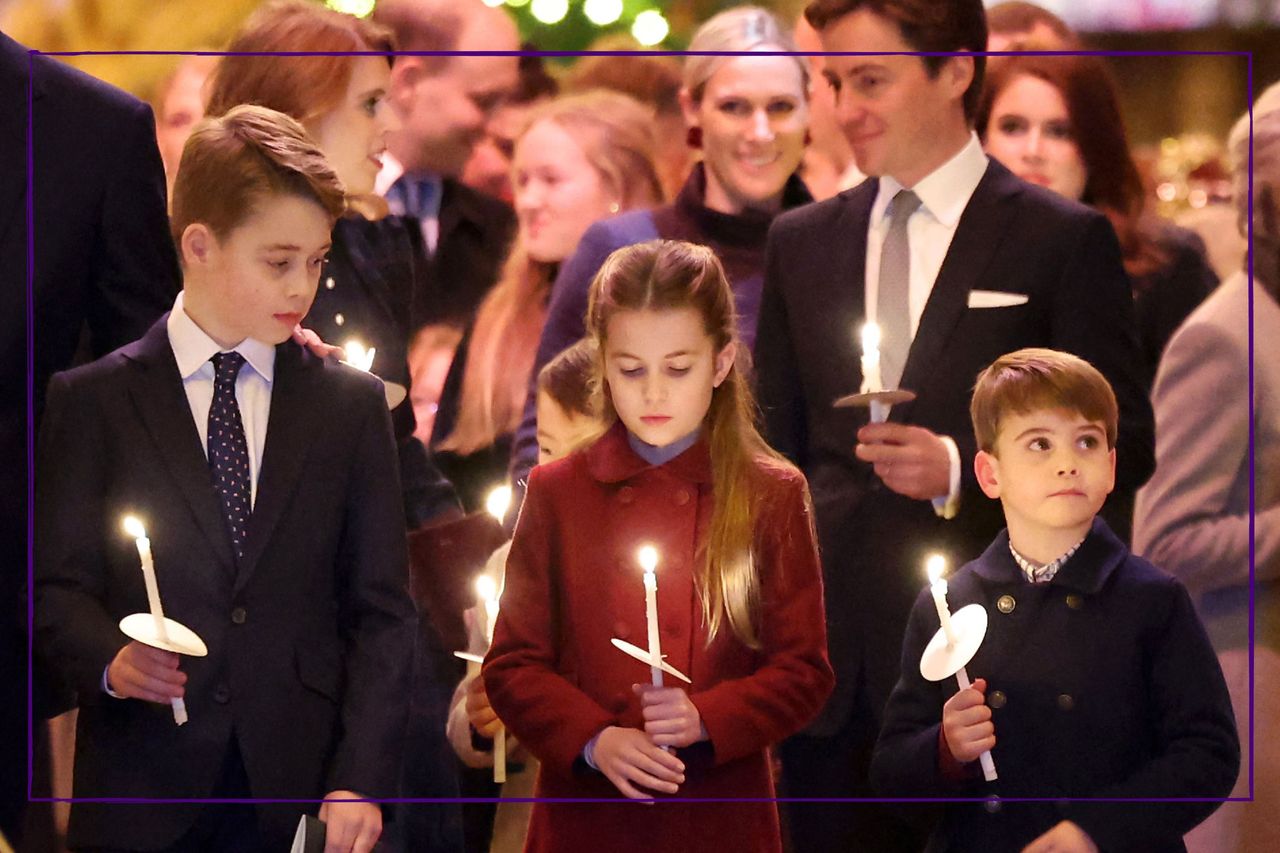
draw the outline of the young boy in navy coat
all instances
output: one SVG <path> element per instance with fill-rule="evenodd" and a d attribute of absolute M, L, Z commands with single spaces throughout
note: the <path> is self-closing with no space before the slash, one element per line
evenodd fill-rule
<path fill-rule="evenodd" d="M 407 701 L 414 614 L 407 592 L 406 539 L 389 414 L 376 378 L 318 359 L 288 339 L 310 306 L 335 219 L 344 207 L 342 184 L 299 124 L 261 107 L 239 107 L 197 129 L 186 146 L 175 187 L 172 229 L 183 259 L 184 287 L 172 310 L 137 341 L 87 366 L 56 375 L 51 382 L 37 469 L 35 611 L 36 642 L 78 691 L 80 710 L 73 786 L 75 798 L 217 799 L 342 799 L 320 807 L 334 850 L 368 851 L 382 830 L 380 806 L 357 798 L 394 796 Z M 193 802 L 126 806 L 77 801 L 72 807 L 68 841 L 73 850 L 285 850 L 305 803 L 212 806 Z M 186 657 L 130 641 L 117 626 L 122 616 L 148 610 L 138 552 L 120 526 L 125 513 L 141 517 L 151 541 L 158 587 L 166 615 L 194 630 L 208 646 L 207 657 Z M 169 706 L 171 698 L 183 697 L 190 721 L 177 726 Z"/>
<path fill-rule="evenodd" d="M 975 602 L 985 606 L 990 619 L 984 642 L 967 668 L 974 685 L 958 692 L 955 678 L 928 683 L 919 672 L 922 652 L 940 624 L 929 590 L 920 594 L 909 620 L 898 683 L 891 696 L 873 760 L 873 779 L 882 791 L 892 796 L 1047 798 L 1038 803 L 953 803 L 932 838 L 931 851 L 1012 851 L 1185 850 L 1180 837 L 1216 809 L 1215 802 L 1093 803 L 1089 798 L 1219 798 L 1229 795 L 1239 765 L 1239 744 L 1223 676 L 1184 587 L 1175 579 L 1130 553 L 1096 514 L 1114 485 L 1117 406 L 1111 387 L 1098 371 L 1078 357 L 1047 349 L 1024 349 L 1001 357 L 979 375 L 970 407 L 979 450 L 975 462 L 976 479 L 987 496 L 1001 499 L 1007 525 L 981 557 L 958 571 L 948 586 L 951 611 Z M 985 784 L 976 758 L 991 749 L 999 780 Z"/>

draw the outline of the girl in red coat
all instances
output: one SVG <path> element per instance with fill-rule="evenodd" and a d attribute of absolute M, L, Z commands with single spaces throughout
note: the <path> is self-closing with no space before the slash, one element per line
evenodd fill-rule
<path fill-rule="evenodd" d="M 834 684 L 826 652 L 821 582 L 809 496 L 803 476 L 768 447 L 758 434 L 734 329 L 732 292 L 712 250 L 679 241 L 655 241 L 618 250 L 606 261 L 592 285 L 586 325 L 598 344 L 599 395 L 607 431 L 583 449 L 533 471 L 510 553 L 500 616 L 483 675 L 491 703 L 504 723 L 542 762 L 535 794 L 545 799 L 606 799 L 614 802 L 538 802 L 533 810 L 526 850 L 680 851 L 685 850 L 781 851 L 776 808 L 772 802 L 688 802 L 693 799 L 773 797 L 768 747 L 803 727 L 819 710 Z M 650 686 L 649 667 L 613 647 L 614 637 L 648 648 L 645 591 L 637 552 L 646 543 L 658 549 L 657 592 L 661 648 L 667 662 L 691 679 L 691 686 Z M 620 796 L 657 801 L 648 809 L 622 801 Z"/>

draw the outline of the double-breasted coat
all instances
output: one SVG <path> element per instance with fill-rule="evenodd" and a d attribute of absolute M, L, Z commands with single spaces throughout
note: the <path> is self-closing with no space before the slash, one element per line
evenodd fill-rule
<path fill-rule="evenodd" d="M 509 728 L 542 762 L 536 793 L 540 798 L 622 798 L 610 781 L 582 760 L 583 747 L 606 726 L 643 727 L 640 705 L 631 685 L 649 681 L 649 668 L 619 651 L 609 642 L 615 637 L 647 647 L 645 593 L 636 550 L 647 542 L 658 548 L 657 593 L 662 651 L 668 662 L 693 680 L 687 690 L 701 717 L 710 740 L 679 751 L 687 776 L 678 794 L 648 809 L 629 803 L 537 803 L 531 821 L 526 850 L 607 849 L 612 851 L 695 850 L 773 851 L 781 849 L 776 809 L 772 803 L 687 803 L 690 798 L 765 798 L 774 796 L 767 748 L 805 725 L 820 709 L 834 684 L 826 653 L 821 578 L 806 482 L 795 469 L 760 465 L 759 516 L 754 553 L 761 586 L 758 651 L 739 641 L 727 624 L 709 644 L 693 575 L 713 507 L 711 458 L 705 439 L 664 465 L 651 466 L 632 451 L 620 423 L 584 451 L 533 470 L 514 537 L 494 642 L 482 670 L 490 700 Z"/>
<path fill-rule="evenodd" d="M 1229 698 L 1216 657 L 1181 583 L 1131 553 L 1099 518 L 1079 549 L 1047 584 L 1027 583 L 1010 553 L 1007 532 L 1001 532 L 983 555 L 957 572 L 949 583 L 948 604 L 953 611 L 976 602 L 988 609 L 989 625 L 981 647 L 966 669 L 971 679 L 987 679 L 986 702 L 992 709 L 996 740 L 992 753 L 999 779 L 986 784 L 973 761 L 964 779 L 953 779 L 939 769 L 939 729 L 943 704 L 959 689 L 954 678 L 928 683 L 919 672 L 921 653 L 940 625 L 930 591 L 922 591 L 911 614 L 903 651 L 901 677 L 890 698 L 872 764 L 873 783 L 890 796 L 1044 798 L 1044 803 L 952 803 L 929 848 L 938 851 L 1017 851 L 1062 820 L 1071 820 L 1086 831 L 1102 851 L 1181 851 L 1181 837 L 1219 804 L 1176 799 L 1227 797 L 1236 778 L 1240 750 Z M 1090 801 L 1098 799 L 1161 799 L 1165 802 L 1136 804 Z"/>

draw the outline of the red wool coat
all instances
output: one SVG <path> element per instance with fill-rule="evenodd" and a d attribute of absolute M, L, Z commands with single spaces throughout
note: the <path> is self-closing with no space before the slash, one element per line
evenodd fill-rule
<path fill-rule="evenodd" d="M 640 706 L 631 685 L 649 682 L 649 668 L 611 646 L 613 636 L 647 646 L 643 574 L 637 560 L 638 547 L 649 542 L 658 548 L 658 604 L 662 651 L 670 663 L 693 680 L 687 688 L 711 741 L 678 751 L 687 768 L 679 793 L 650 807 L 629 802 L 535 804 L 526 851 L 598 850 L 647 852 L 688 850 L 781 851 L 776 808 L 772 803 L 687 803 L 688 798 L 767 798 L 774 795 L 767 749 L 813 719 L 832 689 L 833 677 L 827 658 L 820 569 L 806 483 L 796 471 L 762 466 L 764 485 L 755 499 L 761 511 L 755 550 L 762 591 L 761 650 L 753 651 L 738 640 L 727 624 L 709 646 L 693 579 L 697 549 L 712 512 L 710 455 L 703 440 L 663 466 L 652 467 L 630 449 L 620 424 L 586 450 L 533 470 L 508 561 L 501 611 L 483 675 L 492 705 L 510 729 L 542 762 L 537 797 L 623 799 L 608 779 L 581 760 L 582 749 L 593 736 L 609 725 L 643 728 Z"/>

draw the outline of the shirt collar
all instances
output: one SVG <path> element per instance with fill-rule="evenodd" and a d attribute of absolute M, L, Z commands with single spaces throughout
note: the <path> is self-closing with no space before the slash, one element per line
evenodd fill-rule
<path fill-rule="evenodd" d="M 954 229 L 959 219 L 987 169 L 989 163 L 976 134 L 971 132 L 969 142 L 949 160 L 911 187 L 927 211 L 941 224 Z M 878 193 L 871 211 L 871 223 L 878 224 L 885 215 L 889 204 L 895 195 L 905 187 L 888 175 L 880 177 Z"/>
<path fill-rule="evenodd" d="M 382 167 L 375 179 L 375 193 L 384 197 L 393 184 L 404 174 L 405 169 L 403 164 L 391 154 L 390 150 L 385 150 L 382 156 Z"/>
<path fill-rule="evenodd" d="M 603 436 L 586 449 L 585 454 L 588 471 L 598 482 L 615 483 L 627 480 L 654 467 L 633 450 L 627 438 L 628 433 L 621 421 L 616 421 Z M 709 445 L 704 436 L 700 433 L 698 439 L 682 453 L 658 467 L 676 476 L 694 483 L 711 483 L 712 473 Z"/>
<path fill-rule="evenodd" d="M 1038 564 L 1019 553 L 1010 541 L 1009 550 L 1021 570 L 1024 577 L 1031 583 L 1046 583 L 1054 578 L 1059 569 L 1077 552 L 1086 537 L 1082 538 L 1064 553 L 1055 559 L 1043 565 Z"/>
<path fill-rule="evenodd" d="M 202 368 L 214 355 L 224 350 L 185 312 L 183 300 L 184 294 L 180 291 L 167 320 L 167 332 L 181 378 L 185 381 Z M 275 357 L 275 347 L 247 337 L 232 349 L 244 357 L 250 366 L 269 383 L 273 381 Z"/>

